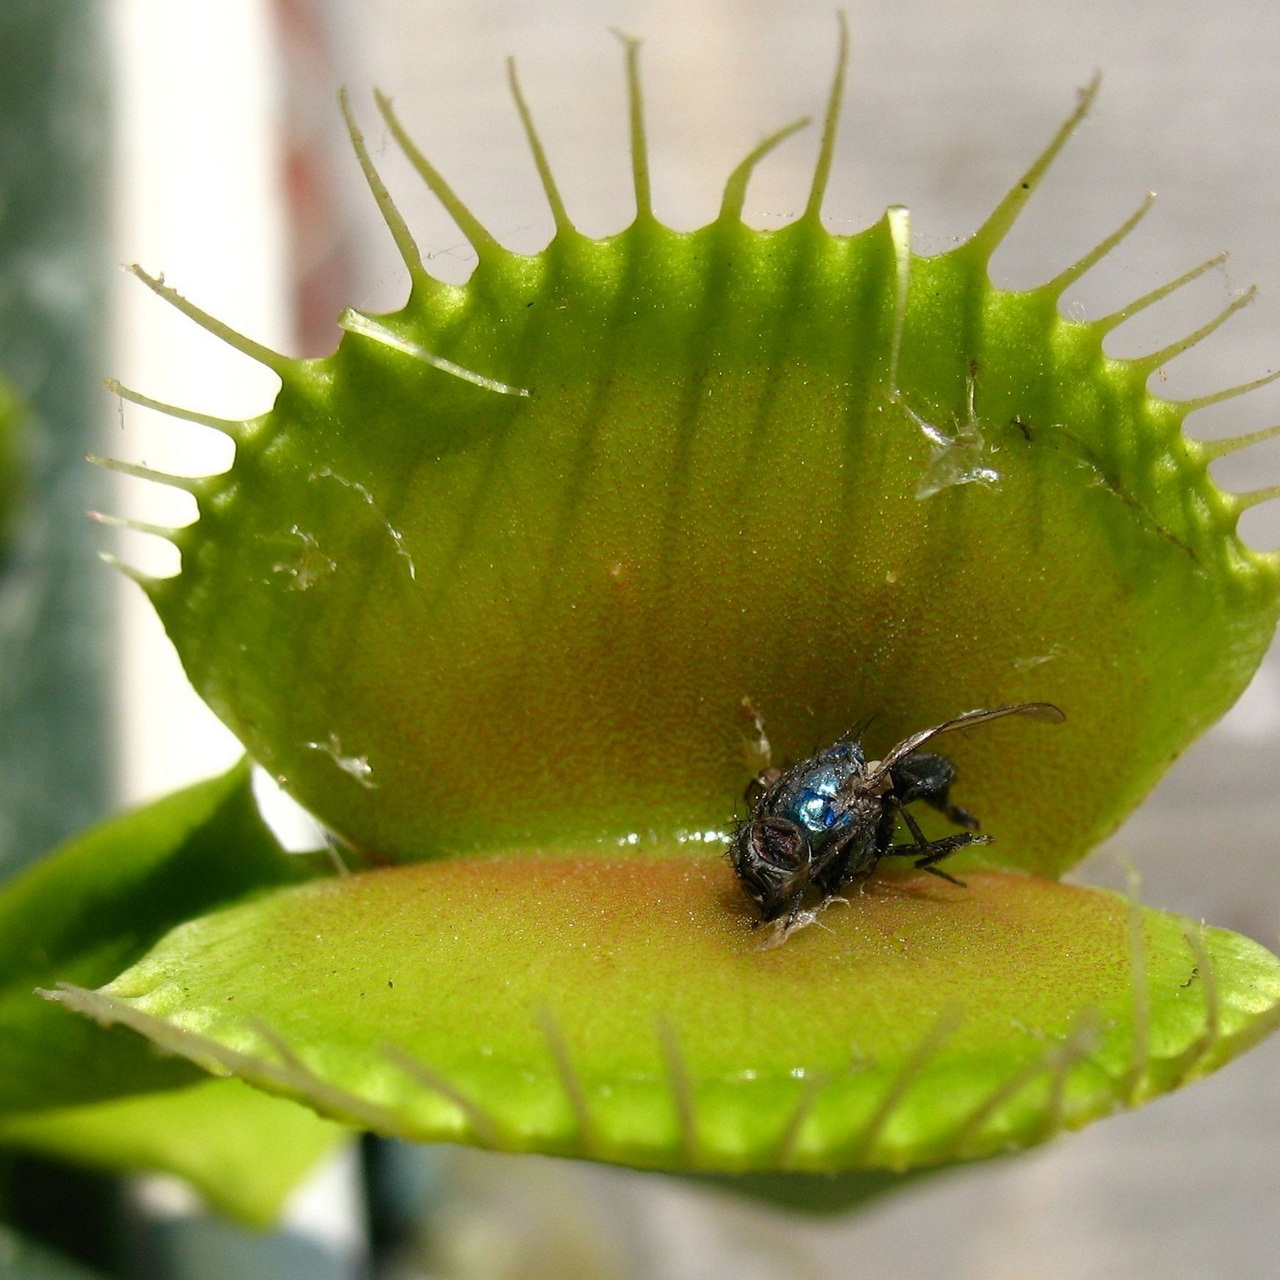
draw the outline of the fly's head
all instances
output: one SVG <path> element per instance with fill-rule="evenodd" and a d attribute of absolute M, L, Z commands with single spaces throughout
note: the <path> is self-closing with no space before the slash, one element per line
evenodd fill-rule
<path fill-rule="evenodd" d="M 755 813 L 738 828 L 730 848 L 730 862 L 744 890 L 760 909 L 763 921 L 775 919 L 802 897 L 811 880 L 812 850 L 809 838 L 803 828 L 786 818 L 769 814 Z"/>

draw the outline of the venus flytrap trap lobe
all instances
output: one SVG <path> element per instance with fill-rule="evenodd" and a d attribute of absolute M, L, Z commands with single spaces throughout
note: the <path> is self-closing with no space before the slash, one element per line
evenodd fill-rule
<path fill-rule="evenodd" d="M 1275 625 L 1277 561 L 1238 542 L 1234 521 L 1253 496 L 1221 495 L 1206 476 L 1210 452 L 1179 434 L 1186 407 L 1149 397 L 1145 377 L 1183 343 L 1138 362 L 1108 359 L 1101 338 L 1148 298 L 1100 322 L 1076 323 L 1057 315 L 1057 297 L 1098 255 L 1019 295 L 991 288 L 985 265 L 1090 99 L 972 239 L 937 259 L 912 255 L 905 209 L 856 237 L 830 236 L 818 218 L 833 153 L 840 83 L 834 86 L 806 213 L 773 233 L 747 229 L 739 214 L 752 165 L 797 126 L 771 136 L 732 175 L 718 220 L 697 233 L 672 233 L 651 212 L 634 44 L 628 46 L 637 218 L 627 232 L 596 242 L 573 230 L 522 97 L 518 98 L 557 228 L 543 253 L 522 258 L 496 243 L 408 138 L 385 98 L 378 105 L 398 141 L 477 250 L 478 266 L 464 287 L 434 282 L 353 125 L 353 144 L 413 282 L 407 307 L 387 318 L 346 313 L 339 352 L 321 361 L 292 361 L 237 336 L 234 343 L 282 376 L 273 411 L 230 428 L 237 461 L 226 475 L 177 482 L 200 502 L 201 520 L 175 536 L 183 573 L 145 583 L 197 687 L 285 786 L 371 860 L 394 861 L 497 848 L 581 847 L 651 830 L 665 846 L 676 831 L 722 828 L 742 782 L 735 709 L 749 695 L 766 715 L 781 758 L 799 759 L 872 713 L 885 743 L 972 706 L 1046 699 L 1066 708 L 1072 725 L 1050 744 L 1013 726 L 956 747 L 962 774 L 1000 843 L 967 859 L 1058 874 L 1111 830 L 1179 750 L 1228 706 L 1246 682 Z M 143 281 L 226 338 L 225 328 L 143 272 Z M 367 761 L 369 788 L 341 770 L 334 756 Z M 501 760 L 503 801 L 494 803 L 495 761 Z"/>
<path fill-rule="evenodd" d="M 1107 357 L 1105 334 L 1196 272 L 1098 322 L 1063 318 L 1060 294 L 1130 233 L 1151 204 L 1049 284 L 1017 294 L 992 287 L 988 261 L 1087 108 L 1095 88 L 973 238 L 937 258 L 916 257 L 904 208 L 854 237 L 828 234 L 821 221 L 846 64 L 844 30 L 806 210 L 790 227 L 756 232 L 740 217 L 752 168 L 801 125 L 771 134 L 731 174 L 717 220 L 690 234 L 663 227 L 652 210 L 636 41 L 625 41 L 636 221 L 598 241 L 574 229 L 512 68 L 508 76 L 556 229 L 543 252 L 522 257 L 495 241 L 411 139 L 383 96 L 376 105 L 392 135 L 478 254 L 466 285 L 433 279 L 344 102 L 356 155 L 411 278 L 409 302 L 393 316 L 346 313 L 336 354 L 296 362 L 238 336 L 142 271 L 144 284 L 281 376 L 271 412 L 226 427 L 237 453 L 228 473 L 179 483 L 197 496 L 200 520 L 173 535 L 183 566 L 173 579 L 142 578 L 196 686 L 262 763 L 369 863 L 415 863 L 286 890 L 189 921 L 99 993 L 68 989 L 59 998 L 202 1063 L 379 1131 L 682 1170 L 839 1172 L 972 1158 L 1035 1142 L 1214 1070 L 1280 1020 L 1280 965 L 1255 943 L 1210 929 L 1191 943 L 1182 921 L 1050 879 L 1072 865 L 1121 821 L 1178 752 L 1232 703 L 1258 664 L 1280 612 L 1280 556 L 1251 551 L 1235 535 L 1240 512 L 1272 494 L 1223 495 L 1206 473 L 1209 460 L 1271 433 L 1203 446 L 1181 435 L 1185 414 L 1266 381 L 1178 404 L 1148 394 L 1149 374 L 1223 323 L 1247 295 L 1188 338 L 1135 361 Z M 744 698 L 763 716 L 778 760 L 799 760 L 870 716 L 869 754 L 970 707 L 1052 701 L 1070 718 L 1051 734 L 1013 720 L 952 738 L 959 796 L 999 841 L 955 856 L 967 889 L 910 876 L 882 879 L 786 946 L 760 953 L 730 868 L 679 834 L 723 828 L 744 783 L 738 720 Z"/>
<path fill-rule="evenodd" d="M 422 1141 L 467 1141 L 504 1150 L 535 1150 L 666 1169 L 827 1172 L 969 1159 L 1036 1142 L 1209 1073 L 1268 1031 L 1280 1016 L 1280 965 L 1258 945 L 1215 929 L 1190 944 L 1186 923 L 1111 895 L 1027 877 L 975 873 L 967 890 L 898 881 L 873 889 L 821 936 L 812 930 L 765 954 L 752 949 L 722 866 L 696 861 L 563 863 L 526 860 L 463 859 L 319 882 L 206 916 L 174 931 L 151 955 L 102 991 L 63 990 L 60 999 L 107 1022 L 123 1022 L 210 1069 L 310 1102 L 332 1117 Z"/>

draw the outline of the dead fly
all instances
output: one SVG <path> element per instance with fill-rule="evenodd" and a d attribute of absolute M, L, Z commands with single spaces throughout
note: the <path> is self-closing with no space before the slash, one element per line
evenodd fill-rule
<path fill-rule="evenodd" d="M 833 744 L 784 772 L 772 767 L 761 768 L 745 791 L 751 813 L 733 835 L 728 857 L 744 889 L 761 909 L 763 921 L 780 919 L 778 941 L 817 916 L 801 911 L 804 898 L 811 886 L 821 893 L 820 909 L 834 899 L 846 885 L 868 879 L 884 857 L 914 858 L 913 866 L 956 884 L 963 884 L 937 865 L 957 850 L 992 839 L 976 833 L 980 824 L 975 816 L 950 802 L 949 793 L 957 772 L 948 756 L 918 750 L 934 736 L 1016 714 L 1055 724 L 1066 719 L 1062 711 L 1050 703 L 1034 702 L 971 711 L 916 733 L 898 743 L 880 760 L 866 761 L 862 747 L 863 726 L 853 730 Z M 907 806 L 923 800 L 964 832 L 928 841 Z M 899 815 L 911 835 L 910 843 L 894 844 Z M 756 716 L 756 728 L 763 753 L 769 748 Z"/>

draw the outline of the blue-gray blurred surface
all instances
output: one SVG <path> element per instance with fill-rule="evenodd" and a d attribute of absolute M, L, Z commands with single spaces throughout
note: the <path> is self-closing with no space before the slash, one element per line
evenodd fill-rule
<path fill-rule="evenodd" d="M 108 122 L 101 7 L 92 0 L 3 0 L 0 17 L 0 371 L 29 406 L 25 441 L 27 490 L 19 515 L 16 547 L 0 572 L 0 877 L 101 815 L 108 803 L 112 772 L 106 735 L 107 691 L 112 658 L 105 569 L 97 560 L 85 513 L 101 504 L 102 482 L 83 457 L 99 440 L 103 411 L 101 334 L 108 201 L 106 183 Z"/>

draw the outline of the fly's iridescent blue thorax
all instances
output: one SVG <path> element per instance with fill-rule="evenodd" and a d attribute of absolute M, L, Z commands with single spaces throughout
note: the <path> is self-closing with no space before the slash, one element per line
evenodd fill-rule
<path fill-rule="evenodd" d="M 815 849 L 844 831 L 856 818 L 848 803 L 850 783 L 865 773 L 865 761 L 859 741 L 843 739 L 812 758 L 807 769 L 795 776 L 784 778 L 781 790 L 770 807 L 773 814 L 793 822 L 807 832 Z"/>

